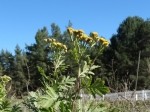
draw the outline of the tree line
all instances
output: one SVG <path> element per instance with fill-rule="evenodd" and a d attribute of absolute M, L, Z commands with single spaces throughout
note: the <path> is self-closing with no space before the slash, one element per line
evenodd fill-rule
<path fill-rule="evenodd" d="M 100 55 L 98 49 L 93 49 L 93 51 L 89 51 L 90 57 L 96 57 L 94 63 L 102 67 L 94 70 L 95 74 L 92 79 L 93 84 L 96 78 L 101 78 L 105 80 L 105 83 L 110 89 L 113 92 L 132 90 L 139 89 L 137 90 L 146 89 L 150 89 L 150 50 L 150 19 L 144 20 L 143 18 L 136 16 L 132 17 L 128 17 L 124 20 L 122 22 L 117 29 L 117 33 L 112 35 L 109 46 Z M 62 33 L 60 28 L 57 24 L 53 23 L 51 25 L 51 32 L 45 27 L 38 30 L 35 36 L 35 43 L 26 46 L 24 50 L 20 49 L 19 45 L 16 45 L 15 52 L 14 56 L 10 51 L 1 50 L 0 55 L 0 75 L 9 75 L 12 79 L 11 84 L 11 88 L 10 93 L 18 96 L 29 91 L 34 91 L 42 86 L 41 79 L 42 77 L 39 71 L 38 67 L 42 68 L 48 76 L 51 76 L 54 66 L 52 62 L 52 57 L 51 52 L 53 52 L 47 45 L 43 39 L 54 38 L 61 42 L 65 43 L 68 47 L 68 50 L 70 46 L 71 48 L 70 39 L 68 34 L 66 30 Z M 66 60 L 66 63 L 71 63 L 72 66 L 68 66 L 66 71 L 60 74 L 69 75 L 72 71 L 74 67 L 76 67 L 74 63 Z M 71 27 L 72 25 L 70 22 L 67 27 Z M 139 63 L 139 69 L 137 68 Z"/>

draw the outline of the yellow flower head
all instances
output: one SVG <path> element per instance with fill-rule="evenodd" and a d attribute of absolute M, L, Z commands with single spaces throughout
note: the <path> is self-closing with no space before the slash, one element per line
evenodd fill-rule
<path fill-rule="evenodd" d="M 94 41 L 93 40 L 91 37 L 88 37 L 88 39 L 87 37 L 85 41 L 90 43 Z"/>
<path fill-rule="evenodd" d="M 63 44 L 58 42 L 57 41 L 57 46 L 60 47 L 62 47 Z"/>
<path fill-rule="evenodd" d="M 83 41 L 84 39 L 85 41 L 88 37 L 88 35 L 84 34 L 82 36 Z"/>
<path fill-rule="evenodd" d="M 47 39 L 47 42 L 52 42 L 52 39 Z"/>
<path fill-rule="evenodd" d="M 75 30 L 71 27 L 68 27 L 67 30 L 70 35 L 72 35 L 74 31 Z"/>
<path fill-rule="evenodd" d="M 57 46 L 57 42 L 53 42 L 53 45 L 56 46 Z"/>
<path fill-rule="evenodd" d="M 52 42 L 56 42 L 56 39 L 48 39 L 51 40 Z"/>
<path fill-rule="evenodd" d="M 73 33 L 75 37 L 78 35 L 79 35 L 79 30 L 74 30 Z"/>
<path fill-rule="evenodd" d="M 98 33 L 96 32 L 92 32 L 91 31 L 90 36 L 95 39 L 97 36 L 98 38 Z"/>
<path fill-rule="evenodd" d="M 48 39 L 44 39 L 44 40 L 46 43 Z"/>
<path fill-rule="evenodd" d="M 99 38 L 99 41 L 102 43 L 106 41 L 104 38 Z"/>
<path fill-rule="evenodd" d="M 79 35 L 81 35 L 85 32 L 84 31 L 80 29 L 81 30 L 78 30 Z"/>
<path fill-rule="evenodd" d="M 110 44 L 108 43 L 110 42 L 107 41 L 103 42 L 103 44 L 104 46 L 108 46 Z"/>
<path fill-rule="evenodd" d="M 5 76 L 1 76 L 0 79 L 5 83 L 9 82 L 11 79 L 9 76 L 3 75 Z"/>
<path fill-rule="evenodd" d="M 63 45 L 63 47 L 66 51 L 67 49 L 66 45 Z"/>

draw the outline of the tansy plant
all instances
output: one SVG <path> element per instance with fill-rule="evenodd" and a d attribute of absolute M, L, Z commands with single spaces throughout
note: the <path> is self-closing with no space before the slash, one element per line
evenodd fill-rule
<path fill-rule="evenodd" d="M 7 83 L 11 80 L 11 78 L 5 75 L 3 76 L 1 76 L 0 79 L 0 103 L 2 103 L 2 102 L 5 98 L 7 94 L 6 88 L 5 87 Z"/>
<path fill-rule="evenodd" d="M 15 104 L 16 102 L 14 104 L 14 101 L 12 105 L 12 101 L 9 99 L 7 97 L 8 90 L 6 90 L 6 86 L 11 79 L 9 76 L 5 75 L 4 76 L 0 76 L 0 112 L 21 112 L 21 109 L 17 103 L 17 105 Z"/>
<path fill-rule="evenodd" d="M 98 33 L 94 32 L 90 33 L 90 35 L 85 34 L 83 30 L 76 30 L 70 27 L 67 30 L 70 37 L 71 42 L 69 45 L 71 46 L 64 45 L 64 44 L 57 41 L 56 39 L 52 38 L 44 39 L 47 44 L 47 48 L 51 51 L 49 55 L 53 64 L 53 71 L 51 75 L 50 73 L 51 76 L 45 74 L 45 73 L 42 68 L 38 67 L 38 68 L 40 72 L 43 77 L 43 83 L 45 88 L 41 91 L 35 92 L 37 93 L 31 92 L 27 102 L 24 103 L 33 111 L 38 112 L 84 112 L 84 106 L 86 106 L 86 104 L 82 104 L 82 99 L 80 96 L 82 90 L 82 93 L 86 92 L 86 94 L 91 94 L 95 97 L 96 94 L 101 95 L 105 94 L 105 93 L 109 92 L 109 88 L 104 85 L 104 81 L 101 79 L 97 78 L 93 84 L 92 81 L 92 77 L 96 74 L 92 71 L 101 66 L 97 65 L 94 65 L 94 61 L 95 61 L 97 57 L 96 58 L 92 60 L 90 57 L 90 51 L 92 51 L 96 49 L 98 54 L 97 55 L 101 54 L 104 48 L 105 49 L 109 44 L 109 42 L 105 39 L 101 37 L 99 37 Z M 93 109 L 99 109 L 103 107 L 97 106 L 98 107 Z M 90 108 L 88 112 L 92 111 L 96 111 Z M 98 104 L 94 104 L 95 107 Z M 88 103 L 87 107 L 90 104 Z"/>
<path fill-rule="evenodd" d="M 94 60 L 89 59 L 91 58 L 90 57 L 89 51 L 91 50 L 93 53 L 96 48 L 97 50 L 97 56 L 102 53 L 103 49 L 105 49 L 109 44 L 109 42 L 105 39 L 103 37 L 99 37 L 98 33 L 96 32 L 91 32 L 89 36 L 86 34 L 85 34 L 83 30 L 76 30 L 70 27 L 67 30 L 70 36 L 72 43 L 72 48 L 70 52 L 70 54 L 73 58 L 72 57 L 72 62 L 74 59 L 74 64 L 75 62 L 78 67 L 77 70 L 78 71 L 77 74 L 74 74 L 76 78 L 76 84 L 77 88 L 76 88 L 79 93 L 80 93 L 80 90 L 83 89 L 89 90 L 93 85 L 91 84 L 88 85 L 84 84 L 84 81 L 90 81 L 93 74 L 94 76 L 95 74 L 91 71 L 99 67 L 101 66 L 93 65 L 97 57 L 96 56 Z M 104 90 L 100 90 L 101 87 L 104 87 L 104 83 L 100 78 L 95 81 L 99 81 L 98 80 L 101 82 L 102 81 L 103 83 L 101 83 L 102 85 L 97 86 L 97 88 L 93 87 L 93 89 L 99 89 L 94 92 L 93 92 L 92 88 L 91 91 L 92 93 L 95 97 L 95 94 L 103 95 L 102 91 Z M 105 90 L 108 92 L 108 88 L 106 86 Z M 100 83 L 96 82 L 98 83 L 96 84 L 100 84 Z M 82 82 L 83 84 L 81 84 Z M 86 87 L 84 86 L 86 85 Z"/>

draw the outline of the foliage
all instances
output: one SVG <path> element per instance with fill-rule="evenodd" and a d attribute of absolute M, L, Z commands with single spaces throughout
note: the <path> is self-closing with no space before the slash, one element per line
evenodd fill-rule
<path fill-rule="evenodd" d="M 140 101 L 142 100 L 136 101 L 129 100 L 123 99 L 125 100 L 120 100 L 112 101 L 110 104 L 109 112 L 137 112 L 135 111 L 144 112 L 149 112 L 150 107 L 149 109 L 150 102 L 148 101 Z"/>
<path fill-rule="evenodd" d="M 51 24 L 51 30 L 49 33 L 48 28 L 44 27 L 38 30 L 35 36 L 35 43 L 30 45 L 26 45 L 25 52 L 17 45 L 15 49 L 15 53 L 13 54 L 6 50 L 1 50 L 0 55 L 0 74 L 1 76 L 6 74 L 12 78 L 12 84 L 11 95 L 15 94 L 20 98 L 22 93 L 27 94 L 28 91 L 34 91 L 39 88 L 43 86 L 40 80 L 42 77 L 38 71 L 37 66 L 39 66 L 43 68 L 45 72 L 49 77 L 54 77 L 52 76 L 55 67 L 57 63 L 63 63 L 66 65 L 61 65 L 65 68 L 57 69 L 59 71 L 58 75 L 73 76 L 78 73 L 83 71 L 83 67 L 86 62 L 89 67 L 93 65 L 101 65 L 100 67 L 91 71 L 96 75 L 92 75 L 92 83 L 98 78 L 105 79 L 105 84 L 109 86 L 113 92 L 118 91 L 123 91 L 127 89 L 133 90 L 135 88 L 137 64 L 138 59 L 139 51 L 141 51 L 141 57 L 139 70 L 138 85 L 138 89 L 149 89 L 149 79 L 148 66 L 149 50 L 150 21 L 149 19 L 145 20 L 143 18 L 136 16 L 132 17 L 128 17 L 118 26 L 117 33 L 112 36 L 110 40 L 110 43 L 104 39 L 104 37 L 100 36 L 95 32 L 90 33 L 89 35 L 85 34 L 83 30 L 78 30 L 71 28 L 72 24 L 70 22 L 68 25 L 68 29 L 62 33 L 58 25 L 54 23 Z M 52 39 L 56 40 L 55 44 L 60 47 L 59 49 L 55 49 L 55 45 L 52 46 L 47 43 L 44 39 L 48 39 L 49 42 Z M 65 54 L 61 55 L 53 55 L 55 51 L 61 49 L 61 47 L 64 48 Z M 61 61 L 53 61 L 54 57 L 64 59 Z M 81 74 L 81 80 L 84 80 L 83 75 L 88 76 L 92 74 Z M 64 46 L 61 46 L 62 42 Z M 81 69 L 79 71 L 79 65 Z"/>
<path fill-rule="evenodd" d="M 91 79 L 93 78 L 85 78 L 87 79 L 82 81 L 83 86 L 87 87 L 86 88 L 87 93 L 92 94 L 94 97 L 95 99 L 96 95 L 96 94 L 100 96 L 104 95 L 102 94 L 105 93 L 109 92 L 108 86 L 107 88 L 105 85 L 103 84 L 105 84 L 103 80 L 99 78 L 97 78 L 94 82 L 93 84 Z"/>
<path fill-rule="evenodd" d="M 48 32 L 46 27 L 43 28 L 36 33 L 35 38 L 36 43 L 31 45 L 26 46 L 26 51 L 27 49 L 26 53 L 28 61 L 27 64 L 28 69 L 29 73 L 28 77 L 29 81 L 29 90 L 35 90 L 39 87 L 41 87 L 41 84 L 39 80 L 40 80 L 41 76 L 38 71 L 37 66 L 40 66 L 47 72 L 49 68 L 49 64 L 48 64 L 49 62 L 47 58 L 48 53 L 47 52 L 45 49 L 45 44 L 44 39 L 49 38 Z"/>
<path fill-rule="evenodd" d="M 0 71 L 1 76 L 6 74 L 7 75 L 11 77 L 12 81 L 11 81 L 12 83 L 12 87 L 9 93 L 12 95 L 13 94 L 17 94 L 15 95 L 20 96 L 26 89 L 25 90 L 26 86 L 26 81 L 27 79 L 25 73 L 26 75 L 26 60 L 27 60 L 26 56 L 23 51 L 22 51 L 18 45 L 17 45 L 15 49 L 15 55 L 13 56 L 10 52 L 2 50 L 0 54 L 0 67 L 1 67 Z"/>
<path fill-rule="evenodd" d="M 24 88 L 26 88 L 27 79 L 26 74 L 24 71 L 25 71 L 26 65 L 26 58 L 24 54 L 23 55 L 22 51 L 18 45 L 17 44 L 15 51 L 15 56 L 14 60 L 15 58 L 14 65 L 15 70 L 14 68 L 12 79 L 16 80 L 15 81 L 15 83 L 13 80 L 13 88 L 11 89 L 14 89 L 17 96 L 21 96 L 22 92 L 24 92 Z"/>
<path fill-rule="evenodd" d="M 69 95 L 68 94 L 68 93 L 71 89 L 74 84 L 74 80 L 75 80 L 74 78 L 64 77 L 63 78 L 61 82 L 57 82 L 51 87 L 48 85 L 44 85 L 46 86 L 45 89 L 41 92 L 36 92 L 38 93 L 31 92 L 30 95 L 29 99 L 31 103 L 34 100 L 30 100 L 34 98 L 35 98 L 34 103 L 36 105 L 34 105 L 35 108 L 34 109 L 31 104 L 32 110 L 35 110 L 37 107 L 36 111 L 37 110 L 40 111 L 44 111 L 51 112 L 60 110 L 62 112 L 69 112 L 70 110 L 69 106 L 71 106 L 72 105 L 70 100 L 71 100 Z M 28 103 L 29 102 L 25 103 L 28 104 Z"/>
<path fill-rule="evenodd" d="M 107 83 L 112 89 L 112 91 L 117 91 L 134 90 L 135 88 L 135 84 L 136 80 L 138 80 L 138 85 L 138 89 L 149 89 L 148 86 L 148 82 L 146 85 L 146 77 L 148 76 L 148 72 L 145 71 L 147 65 L 146 64 L 144 60 L 148 57 L 149 57 L 149 35 L 150 33 L 148 29 L 150 28 L 150 21 L 148 20 L 145 21 L 141 18 L 136 16 L 134 17 L 128 17 L 120 24 L 116 34 L 111 37 L 110 42 L 111 40 L 110 45 L 105 51 L 103 55 L 102 61 L 105 69 L 104 71 L 108 73 L 104 76 L 107 81 Z M 139 75 L 138 79 L 136 78 L 138 76 L 136 76 L 138 61 L 139 51 L 141 51 L 140 67 L 139 71 Z"/>
<path fill-rule="evenodd" d="M 81 111 L 86 110 L 87 112 L 100 110 L 105 111 L 109 108 L 102 101 L 94 103 L 93 101 L 87 102 L 83 102 L 82 95 L 80 94 L 91 94 L 94 98 L 98 95 L 102 96 L 103 94 L 108 93 L 110 88 L 112 92 L 124 91 L 131 90 L 135 89 L 135 85 L 136 79 L 138 82 L 138 89 L 149 89 L 150 76 L 149 75 L 150 71 L 149 52 L 150 48 L 149 43 L 150 37 L 150 19 L 145 20 L 139 17 L 135 16 L 136 17 L 127 17 L 119 26 L 116 34 L 113 35 L 110 40 L 110 44 L 103 36 L 99 36 L 97 32 L 91 32 L 89 35 L 85 34 L 83 30 L 78 30 L 71 28 L 72 24 L 69 24 L 67 30 L 62 34 L 59 26 L 55 24 L 56 23 L 51 24 L 51 33 L 49 33 L 46 27 L 41 28 L 43 29 L 38 30 L 35 36 L 35 43 L 30 45 L 26 45 L 26 52 L 22 51 L 18 45 L 16 46 L 14 55 L 7 51 L 1 50 L 0 57 L 0 76 L 4 76 L 5 74 L 11 77 L 11 81 L 12 87 L 9 92 L 8 97 L 14 94 L 21 97 L 23 92 L 36 91 L 38 92 L 30 92 L 28 99 L 24 103 L 29 109 L 35 112 L 54 111 L 60 111 L 64 112 L 75 111 Z M 0 109 L 12 111 L 21 111 L 19 105 L 10 105 L 11 102 L 6 98 L 7 94 L 5 87 L 6 85 L 1 82 L 0 89 L 0 98 L 1 100 Z M 141 55 L 138 80 L 136 75 L 138 60 L 139 52 L 141 52 Z M 119 105 L 115 108 L 110 108 L 111 111 L 121 111 L 124 107 Z M 104 85 L 109 85 L 109 89 L 107 86 Z"/>
<path fill-rule="evenodd" d="M 11 78 L 5 75 L 3 76 L 1 76 L 0 79 L 0 111 L 3 112 L 21 112 L 21 110 L 19 106 L 20 105 L 13 105 L 12 107 L 11 102 L 11 101 L 7 99 L 6 95 L 7 96 L 6 84 L 11 80 Z"/>
<path fill-rule="evenodd" d="M 82 30 L 75 30 L 72 28 L 68 28 L 68 32 L 69 32 L 72 44 L 68 50 L 67 46 L 53 38 L 44 39 L 47 44 L 47 48 L 45 49 L 49 49 L 52 51 L 50 55 L 51 55 L 51 59 L 54 67 L 51 76 L 47 75 L 44 70 L 40 67 L 38 67 L 43 79 L 42 82 L 45 88 L 40 91 L 34 92 L 30 92 L 30 96 L 26 102 L 25 103 L 27 107 L 33 110 L 31 111 L 46 112 L 52 112 L 56 111 L 65 112 L 77 111 L 81 112 L 83 107 L 82 106 L 81 102 L 80 91 L 88 90 L 90 94 L 92 93 L 94 97 L 96 94 L 101 95 L 106 93 L 110 90 L 104 85 L 104 81 L 101 79 L 97 79 L 93 84 L 91 81 L 92 76 L 95 75 L 92 71 L 100 66 L 94 65 L 92 60 L 91 60 L 87 51 L 87 49 L 89 49 L 95 46 L 99 46 L 100 50 L 105 48 L 109 44 L 105 39 L 101 38 L 99 38 L 97 33 L 93 32 L 92 34 L 91 32 L 91 37 L 87 36 Z M 76 66 L 75 68 L 70 68 L 74 70 L 69 74 L 63 75 L 62 73 L 64 72 L 71 67 L 73 63 Z M 91 110 L 88 111 L 96 111 L 96 109 L 102 109 L 102 108 L 98 106 L 100 104 L 97 104 L 97 106 L 92 108 L 92 106 L 88 105 Z M 84 84 L 80 82 L 86 82 L 84 81 L 89 80 L 89 85 Z M 71 63 L 67 62 L 70 61 Z M 66 61 L 67 58 L 68 61 Z"/>

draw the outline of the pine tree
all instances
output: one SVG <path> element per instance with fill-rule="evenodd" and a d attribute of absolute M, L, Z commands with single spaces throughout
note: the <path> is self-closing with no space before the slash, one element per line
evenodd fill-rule
<path fill-rule="evenodd" d="M 110 38 L 111 43 L 109 47 L 105 52 L 103 56 L 103 61 L 105 68 L 104 66 L 105 69 L 108 73 L 106 79 L 107 77 L 107 83 L 114 89 L 118 91 L 123 91 L 126 85 L 128 86 L 128 89 L 135 89 L 135 85 L 137 79 L 138 80 L 138 89 L 144 88 L 148 88 L 145 85 L 147 81 L 144 79 L 148 76 L 145 74 L 141 74 L 142 71 L 140 70 L 145 69 L 146 66 L 143 61 L 145 57 L 141 57 L 140 64 L 139 76 L 138 79 L 137 78 L 137 67 L 138 63 L 139 51 L 143 51 L 142 52 L 143 55 L 145 50 L 150 48 L 148 42 L 150 38 L 149 28 L 149 22 L 147 21 L 145 21 L 141 18 L 136 16 L 134 17 L 129 17 L 124 20 L 120 25 L 117 31 L 117 34 L 113 35 L 111 39 Z"/>
<path fill-rule="evenodd" d="M 15 69 L 14 66 L 14 56 L 13 56 L 11 52 L 10 54 L 10 52 L 6 50 L 5 52 L 5 50 L 1 50 L 0 57 L 0 62 L 2 67 L 3 73 L 3 74 L 8 75 L 11 77 L 13 77 L 13 70 Z"/>
<path fill-rule="evenodd" d="M 13 87 L 16 92 L 17 97 L 18 96 L 20 95 L 25 91 L 27 91 L 23 89 L 26 88 L 26 79 L 24 71 L 24 67 L 25 65 L 23 56 L 22 51 L 19 46 L 18 44 L 15 49 L 15 55 L 14 66 L 15 68 L 13 72 L 14 73 L 13 78 Z"/>
<path fill-rule="evenodd" d="M 46 72 L 48 68 L 47 63 L 47 56 L 48 54 L 46 50 L 45 45 L 44 39 L 49 38 L 48 32 L 46 27 L 42 28 L 44 29 L 38 30 L 35 37 L 36 43 L 28 46 L 26 46 L 26 51 L 27 49 L 26 53 L 28 60 L 28 64 L 27 62 L 28 68 L 29 71 L 30 69 L 30 86 L 31 90 L 33 90 L 37 89 L 37 87 L 41 86 L 40 80 L 41 76 L 39 73 L 38 68 L 37 70 L 37 66 L 38 66 L 42 67 Z"/>

